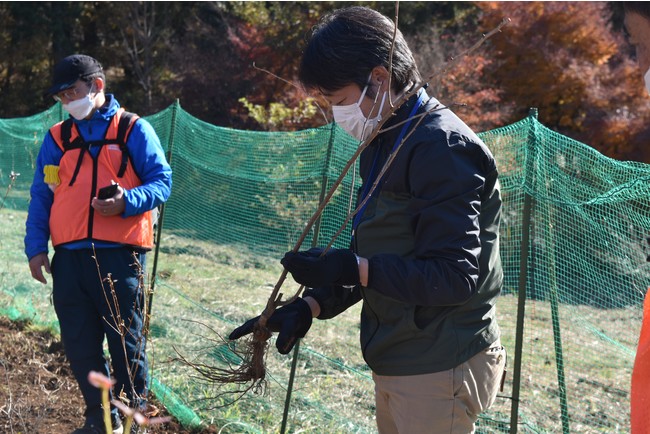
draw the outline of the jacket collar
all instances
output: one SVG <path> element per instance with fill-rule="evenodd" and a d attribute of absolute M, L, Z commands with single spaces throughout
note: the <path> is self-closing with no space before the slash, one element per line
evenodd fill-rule
<path fill-rule="evenodd" d="M 388 121 L 383 125 L 382 129 L 392 128 L 386 132 L 378 136 L 372 144 L 373 145 L 378 142 L 377 139 L 381 138 L 380 142 L 392 144 L 397 138 L 401 130 L 401 126 L 394 127 L 394 126 L 403 122 L 407 119 L 413 107 L 417 103 L 420 92 L 425 92 L 425 87 L 421 88 L 406 101 L 396 110 Z"/>
<path fill-rule="evenodd" d="M 94 114 L 92 119 L 101 118 L 108 121 L 118 110 L 120 107 L 120 105 L 116 99 L 113 94 L 106 94 L 106 101 L 104 105 L 98 110 Z"/>

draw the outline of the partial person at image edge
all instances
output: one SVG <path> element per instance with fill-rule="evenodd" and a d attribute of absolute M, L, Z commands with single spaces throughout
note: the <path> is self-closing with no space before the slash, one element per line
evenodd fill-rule
<path fill-rule="evenodd" d="M 643 318 L 631 380 L 630 405 L 631 427 L 631 434 L 650 434 L 650 290 L 647 290 L 643 308 Z M 644 80 L 646 90 L 650 95 L 650 2 L 622 2 L 624 17 L 625 27 L 629 35 L 629 41 L 635 48 L 638 65 Z"/>

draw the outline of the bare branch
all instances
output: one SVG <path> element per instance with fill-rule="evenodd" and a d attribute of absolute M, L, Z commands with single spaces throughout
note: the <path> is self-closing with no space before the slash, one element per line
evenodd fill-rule
<path fill-rule="evenodd" d="M 2 203 L 0 206 L 1 211 L 4 207 L 5 202 L 6 204 L 6 199 L 10 191 L 14 185 L 16 180 L 19 175 L 20 177 L 20 173 L 17 173 L 12 170 L 10 173 L 10 182 L 7 187 Z"/>
<path fill-rule="evenodd" d="M 391 107 L 395 106 L 393 104 L 391 92 L 390 92 L 392 84 L 392 79 L 393 61 L 392 61 L 394 53 L 396 37 L 397 37 L 398 26 L 399 12 L 399 0 L 395 1 L 395 15 L 393 36 L 391 44 L 391 49 L 389 55 L 389 63 L 388 61 L 389 69 L 388 95 L 389 101 L 389 106 Z"/>
<path fill-rule="evenodd" d="M 306 93 L 303 87 L 295 83 L 278 76 L 270 71 L 269 70 L 258 67 L 254 61 L 252 66 L 259 71 L 263 72 L 279 80 L 284 82 L 293 87 L 294 87 L 303 93 Z M 315 99 L 314 99 L 313 103 L 318 109 L 323 117 L 325 123 L 329 123 L 325 110 L 319 105 Z"/>
<path fill-rule="evenodd" d="M 504 26 L 511 22 L 510 18 L 507 17 L 502 20 L 498 26 L 486 34 L 484 34 L 482 38 L 468 49 L 456 56 L 452 56 L 440 73 L 433 73 L 428 77 L 427 82 L 431 82 L 437 75 L 437 79 L 434 85 L 436 89 L 440 81 L 451 69 L 459 64 L 461 59 L 477 50 L 483 43 L 496 34 L 499 33 Z"/>

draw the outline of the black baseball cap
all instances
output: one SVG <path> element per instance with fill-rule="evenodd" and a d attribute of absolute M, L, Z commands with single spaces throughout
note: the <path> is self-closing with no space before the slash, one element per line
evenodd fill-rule
<path fill-rule="evenodd" d="M 72 87 L 76 81 L 95 73 L 103 71 L 101 64 L 95 59 L 89 56 L 82 54 L 75 54 L 66 57 L 55 65 L 53 75 L 52 86 L 47 90 L 46 95 L 51 96 Z"/>

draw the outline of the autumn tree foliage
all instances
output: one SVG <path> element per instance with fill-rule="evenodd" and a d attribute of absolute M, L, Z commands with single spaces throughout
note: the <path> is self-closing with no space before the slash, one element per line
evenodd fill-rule
<path fill-rule="evenodd" d="M 324 11 L 334 7 L 327 2 L 242 2 L 230 4 L 229 9 L 236 25 L 232 26 L 229 38 L 246 60 L 242 67 L 251 80 L 249 88 L 238 100 L 239 105 L 233 108 L 233 112 L 252 129 L 283 130 L 297 130 L 311 127 L 327 121 L 296 81 L 298 63 L 306 32 L 318 19 Z"/>
<path fill-rule="evenodd" d="M 511 23 L 503 29 L 503 34 L 491 40 L 490 62 L 483 74 L 486 86 L 499 89 L 499 94 L 507 109 L 499 119 L 505 125 L 526 116 L 530 107 L 539 108 L 539 120 L 550 128 L 588 144 L 612 158 L 650 162 L 650 154 L 647 150 L 647 121 L 650 117 L 650 100 L 643 86 L 642 75 L 630 55 L 623 33 L 613 31 L 610 23 L 611 13 L 606 2 L 479 2 L 479 6 L 483 12 L 481 26 L 484 31 L 495 26 L 505 17 L 511 18 Z"/>
<path fill-rule="evenodd" d="M 609 5 L 603 2 L 486 2 L 451 4 L 434 4 L 430 2 L 401 3 L 396 15 L 393 2 L 373 5 L 392 18 L 398 16 L 398 24 L 411 46 L 424 76 L 432 76 L 429 92 L 457 112 L 474 130 L 483 131 L 515 122 L 527 116 L 530 108 L 538 108 L 540 121 L 550 128 L 590 145 L 612 158 L 650 162 L 650 155 L 645 147 L 648 137 L 647 120 L 650 113 L 650 100 L 643 86 L 643 81 L 622 32 L 612 29 Z M 299 4 L 280 10 L 268 5 L 249 6 L 246 16 L 255 18 L 255 29 L 265 29 L 257 34 L 268 47 L 278 43 L 278 48 L 251 60 L 284 78 L 291 78 L 296 66 L 295 60 L 277 56 L 285 50 L 298 54 L 302 43 L 298 36 L 329 8 L 341 6 L 327 3 L 314 3 L 308 7 Z M 258 75 L 257 93 L 247 95 L 248 100 L 269 108 L 278 101 L 295 111 L 304 94 L 270 76 Z M 484 34 L 495 28 L 505 18 L 511 19 L 509 24 L 477 50 L 457 59 Z M 315 112 L 313 120 L 301 119 L 300 126 L 321 125 L 324 121 L 321 113 Z M 282 128 L 297 127 L 296 122 L 288 122 Z M 283 31 L 276 29 L 275 23 L 283 23 Z"/>
<path fill-rule="evenodd" d="M 411 46 L 423 76 L 431 78 L 428 90 L 429 94 L 439 99 L 441 103 L 454 111 L 470 126 L 477 131 L 484 131 L 506 124 L 512 117 L 512 103 L 504 102 L 502 89 L 489 76 L 493 70 L 494 59 L 492 55 L 489 40 L 477 50 L 467 51 L 483 37 L 477 25 L 478 16 L 475 10 L 473 18 L 470 14 L 464 14 L 464 21 L 455 23 L 456 27 L 452 33 L 448 27 L 433 23 L 424 29 L 406 36 Z"/>
<path fill-rule="evenodd" d="M 298 62 L 307 32 L 325 12 L 353 4 L 368 5 L 397 20 L 425 76 L 433 76 L 428 91 L 459 114 L 477 132 L 510 124 L 527 116 L 531 107 L 538 108 L 540 121 L 550 128 L 589 145 L 612 158 L 650 162 L 649 131 L 650 99 L 621 28 L 613 28 L 608 2 L 400 2 L 398 14 L 394 2 L 232 2 L 0 2 L 0 15 L 4 24 L 0 32 L 0 118 L 25 117 L 49 108 L 53 101 L 43 97 L 55 61 L 72 52 L 87 52 L 107 64 L 108 87 L 128 109 L 147 116 L 166 108 L 178 98 L 183 108 L 197 118 L 213 124 L 239 129 L 296 130 L 322 125 L 332 118 L 314 107 L 302 90 L 290 83 L 296 80 Z M 505 18 L 512 20 L 501 32 L 458 62 L 453 61 Z"/>

